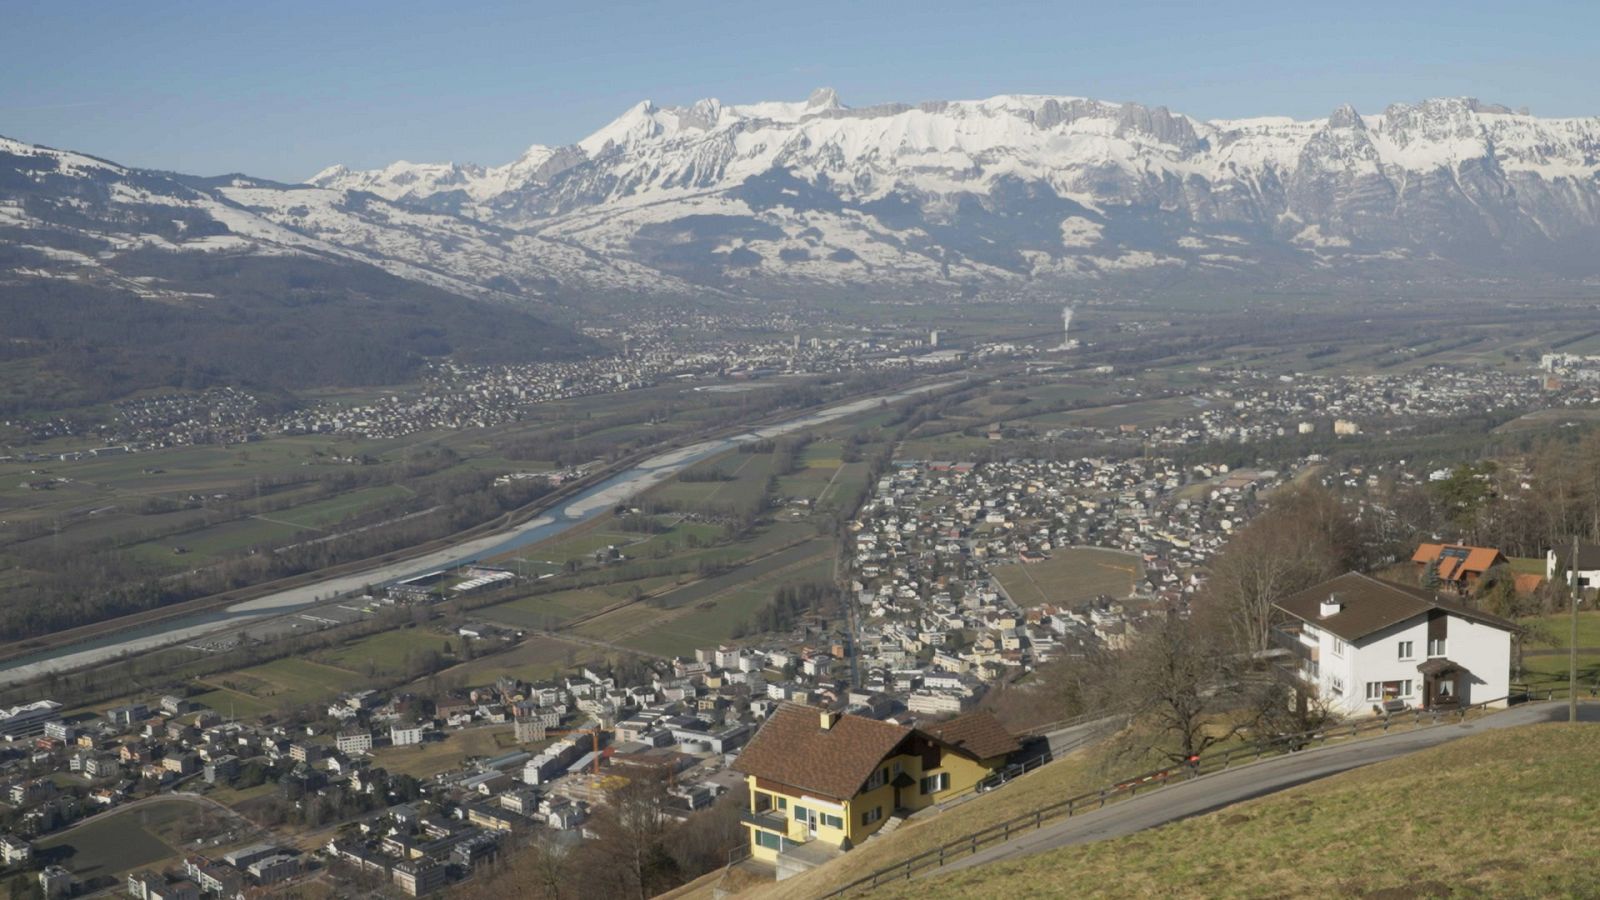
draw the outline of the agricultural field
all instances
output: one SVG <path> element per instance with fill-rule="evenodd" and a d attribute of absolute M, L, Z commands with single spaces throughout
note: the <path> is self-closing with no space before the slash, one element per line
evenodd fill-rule
<path fill-rule="evenodd" d="M 445 644 L 458 644 L 460 639 L 419 627 L 413 626 L 383 632 L 355 640 L 339 647 L 317 653 L 313 658 L 318 662 L 350 672 L 369 676 L 378 675 L 401 675 L 409 672 L 408 661 L 425 652 L 442 652 Z"/>
<path fill-rule="evenodd" d="M 367 680 L 354 672 L 306 660 L 287 658 L 207 677 L 199 682 L 213 690 L 192 699 L 225 715 L 259 715 L 265 712 L 324 703 L 341 693 L 362 688 Z"/>
<path fill-rule="evenodd" d="M 690 471 L 711 471 L 730 476 L 732 480 L 720 481 L 696 481 L 672 480 L 650 491 L 650 498 L 675 508 L 691 509 L 746 509 L 758 503 L 765 494 L 769 477 L 772 473 L 773 454 L 769 453 L 748 453 L 734 452 L 691 467 Z"/>
<path fill-rule="evenodd" d="M 1102 593 L 1117 599 L 1125 599 L 1143 573 L 1143 562 L 1131 554 L 1099 548 L 1074 548 L 1053 550 L 1049 559 L 1036 563 L 1012 563 L 994 566 L 991 571 L 1015 603 L 1025 608 L 1048 603 L 1071 605 L 1091 600 Z"/>
<path fill-rule="evenodd" d="M 647 596 L 678 584 L 680 576 L 657 577 L 527 596 L 476 611 L 475 616 L 519 628 L 550 629 L 626 600 L 634 589 Z"/>
<path fill-rule="evenodd" d="M 538 681 L 552 678 L 576 665 L 604 657 L 607 651 L 582 643 L 536 635 L 527 638 L 505 651 L 463 662 L 440 673 L 440 677 L 468 684 L 483 684 L 503 675 L 529 681 Z"/>
<path fill-rule="evenodd" d="M 805 557 L 785 567 L 708 597 L 657 620 L 648 630 L 636 631 L 621 639 L 621 643 L 648 653 L 664 656 L 688 655 L 696 648 L 723 643 L 733 639 L 736 629 L 748 622 L 781 585 L 832 580 L 834 559 L 830 553 Z"/>

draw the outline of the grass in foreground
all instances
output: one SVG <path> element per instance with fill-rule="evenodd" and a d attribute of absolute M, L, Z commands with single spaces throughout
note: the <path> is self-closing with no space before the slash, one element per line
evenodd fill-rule
<path fill-rule="evenodd" d="M 1600 895 L 1600 793 L 1591 788 L 1600 776 L 1600 727 L 1553 724 L 1482 733 L 1401 759 L 1378 764 L 1200 817 L 1120 839 L 1059 849 L 1031 857 L 880 889 L 874 898 L 1095 896 L 1100 897 L 1429 897 L 1442 896 L 1565 897 Z"/>

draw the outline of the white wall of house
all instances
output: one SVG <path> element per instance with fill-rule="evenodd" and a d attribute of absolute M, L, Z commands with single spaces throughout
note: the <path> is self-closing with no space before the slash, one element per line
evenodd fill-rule
<path fill-rule="evenodd" d="M 1329 632 L 1308 623 L 1304 629 L 1305 637 L 1317 645 L 1319 660 L 1316 688 L 1331 711 L 1344 715 L 1362 715 L 1383 702 L 1383 682 L 1400 682 L 1401 690 L 1397 698 L 1410 706 L 1421 706 L 1424 701 L 1424 678 L 1416 667 L 1429 658 L 1427 616 L 1420 615 L 1355 643 L 1345 642 Z M 1505 697 L 1509 692 L 1511 642 L 1509 632 L 1459 617 L 1450 615 L 1444 651 L 1433 655 L 1446 657 L 1466 668 L 1472 677 L 1462 685 L 1461 703 L 1472 704 Z M 1409 655 L 1402 655 L 1402 642 L 1409 642 Z M 1369 696 L 1369 684 L 1378 685 L 1375 696 Z"/>
<path fill-rule="evenodd" d="M 1584 587 L 1593 588 L 1600 585 L 1600 570 L 1579 568 L 1576 573 L 1579 584 Z M 1546 579 L 1553 583 L 1559 581 L 1557 571 L 1558 565 L 1557 552 L 1552 549 L 1547 552 Z M 1570 580 L 1570 571 L 1564 574 Z"/>

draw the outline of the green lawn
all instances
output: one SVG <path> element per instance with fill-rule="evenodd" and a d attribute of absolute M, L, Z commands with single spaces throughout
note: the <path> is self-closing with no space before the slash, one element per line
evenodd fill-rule
<path fill-rule="evenodd" d="M 445 643 L 459 645 L 460 641 L 419 627 L 408 627 L 371 635 L 318 654 L 318 661 L 361 675 L 372 674 L 403 674 L 408 671 L 406 661 L 408 657 L 430 651 L 441 652 Z"/>
<path fill-rule="evenodd" d="M 366 682 L 365 677 L 354 672 L 304 659 L 285 658 L 260 665 L 209 676 L 202 683 L 214 689 L 200 700 L 225 715 L 230 713 L 228 701 L 232 700 L 240 717 L 246 715 L 243 700 L 254 700 L 269 710 L 282 710 L 307 705 L 324 703 L 341 693 L 362 688 Z"/>
<path fill-rule="evenodd" d="M 322 528 L 337 524 L 348 517 L 405 497 L 409 495 L 407 489 L 399 485 L 387 485 L 346 492 L 335 497 L 264 514 L 271 519 L 307 528 Z"/>
<path fill-rule="evenodd" d="M 1531 630 L 1526 647 L 1530 649 L 1565 649 L 1571 646 L 1570 641 L 1571 627 L 1570 614 L 1556 614 L 1547 616 L 1538 616 L 1519 619 L 1518 623 Z M 1600 611 L 1580 611 L 1578 615 L 1578 648 L 1600 648 Z"/>

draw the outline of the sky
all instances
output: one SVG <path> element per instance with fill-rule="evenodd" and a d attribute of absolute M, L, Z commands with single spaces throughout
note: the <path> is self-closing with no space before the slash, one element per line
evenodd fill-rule
<path fill-rule="evenodd" d="M 366 169 L 396 160 L 504 163 L 531 145 L 575 142 L 646 98 L 667 106 L 715 96 L 726 103 L 802 98 L 819 86 L 832 86 L 848 106 L 1021 93 L 1059 94 L 1160 105 L 1204 119 L 1276 114 L 1313 119 L 1348 101 L 1363 113 L 1432 96 L 1472 96 L 1550 116 L 1600 115 L 1600 2 L 1279 1 L 1275 2 L 872 2 L 781 2 L 537 2 L 277 0 L 270 2 L 4 0 L 0 5 L 0 135 L 92 154 L 126 164 L 207 175 L 237 172 L 296 182 L 335 162 Z"/>

